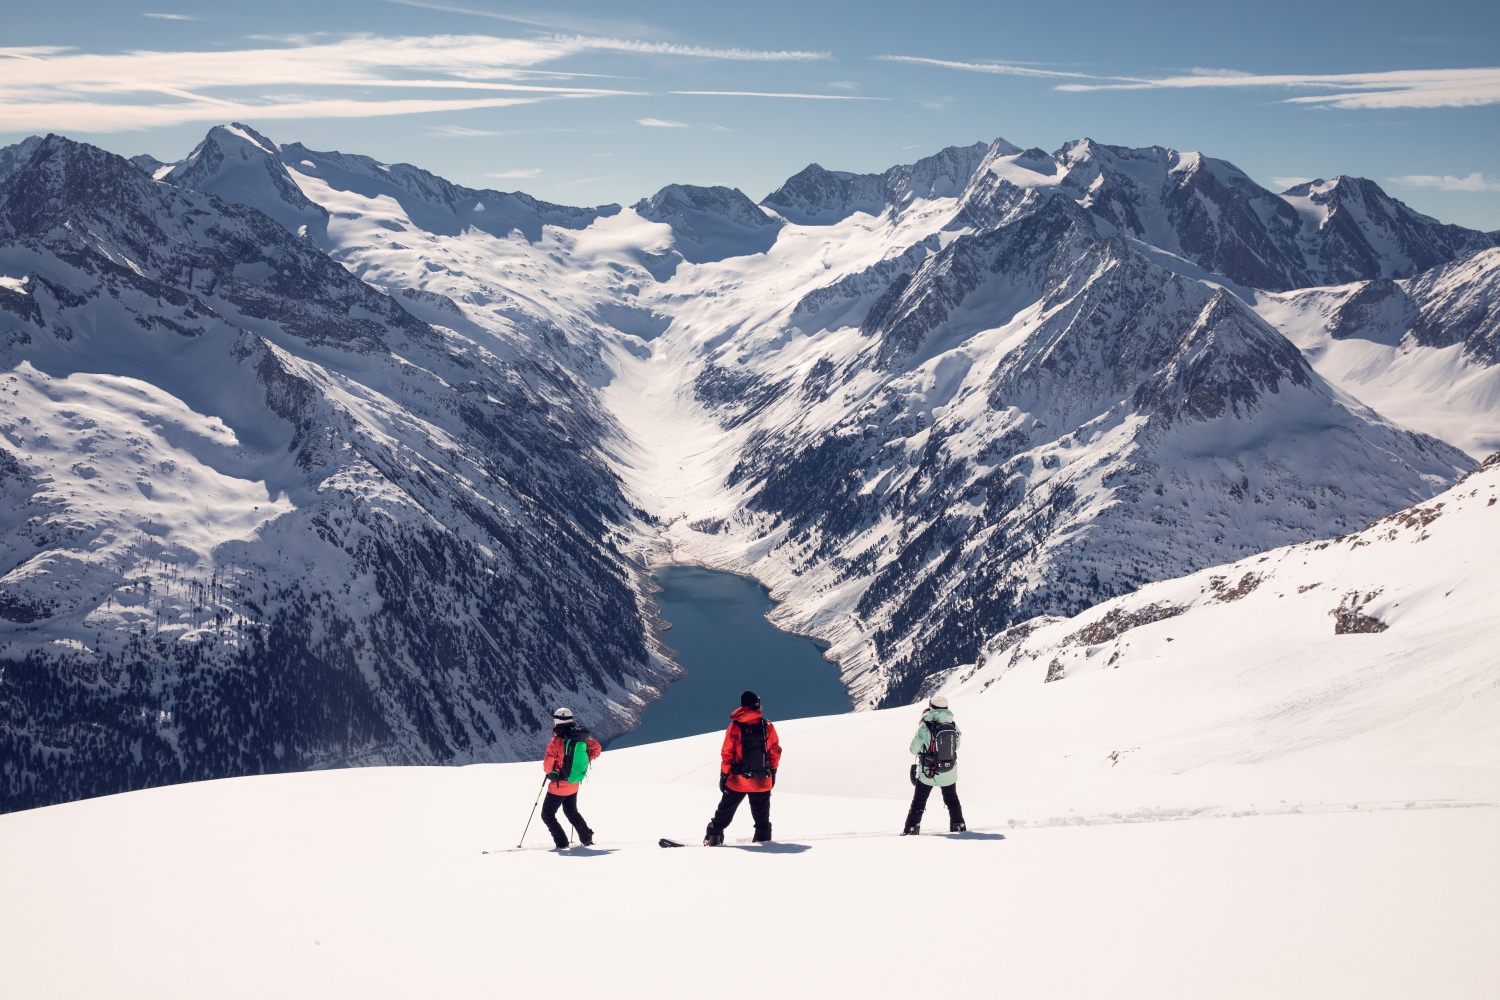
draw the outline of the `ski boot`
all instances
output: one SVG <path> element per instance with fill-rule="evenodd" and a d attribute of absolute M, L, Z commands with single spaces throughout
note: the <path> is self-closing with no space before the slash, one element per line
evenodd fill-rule
<path fill-rule="evenodd" d="M 950 822 L 950 833 L 962 833 L 967 831 L 966 823 L 961 820 Z"/>
<path fill-rule="evenodd" d="M 714 847 L 721 846 L 724 842 L 724 832 L 713 827 L 709 826 L 706 831 L 705 839 L 702 844 L 706 847 Z"/>
<path fill-rule="evenodd" d="M 920 835 L 920 824 L 914 823 L 908 823 L 903 829 L 901 835 L 904 836 Z"/>

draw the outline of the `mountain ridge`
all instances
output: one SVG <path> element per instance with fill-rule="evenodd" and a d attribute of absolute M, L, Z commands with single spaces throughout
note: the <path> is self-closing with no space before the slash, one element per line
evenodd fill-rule
<path fill-rule="evenodd" d="M 1305 216 L 1222 160 L 1165 150 L 1071 142 L 1052 155 L 999 140 L 949 150 L 875 175 L 805 169 L 758 206 L 737 189 L 671 185 L 628 208 L 575 209 L 453 184 L 418 168 L 276 142 L 242 125 L 215 126 L 187 161 L 126 160 L 73 144 L 78 160 L 109 166 L 91 182 L 47 173 L 63 138 L 1 150 L 0 205 L 0 325 L 13 378 L 0 471 L 17 542 L 0 585 L 5 651 L 32 680 L 9 691 L 3 732 L 28 794 L 86 795 L 117 785 L 326 764 L 508 759 L 535 752 L 531 723 L 559 696 L 624 729 L 675 673 L 654 623 L 645 571 L 665 561 L 693 561 L 755 576 L 774 590 L 777 624 L 826 639 L 858 706 L 902 704 L 1003 631 L 1038 614 L 1072 613 L 1150 582 L 1284 543 L 1331 537 L 1429 496 L 1474 465 L 1460 450 L 1383 418 L 1282 335 L 1302 336 L 1268 305 L 1323 292 L 1266 293 L 1245 277 L 1291 286 L 1336 265 Z M 1456 253 L 1454 241 L 1360 187 L 1360 215 L 1330 186 L 1317 210 L 1380 252 L 1348 258 L 1403 289 L 1437 274 L 1428 343 L 1445 337 L 1450 317 L 1487 331 L 1481 250 L 1410 279 L 1388 277 L 1426 253 Z M 82 742 L 77 778 L 47 741 L 80 740 L 76 681 L 122 659 L 98 637 L 115 628 L 143 681 L 113 672 L 100 702 L 151 753 L 122 773 L 103 766 L 125 743 Z M 209 632 L 258 664 L 237 688 L 204 656 Z M 78 539 L 107 528 L 122 581 L 106 589 Z M 131 391 L 151 399 L 138 457 L 95 428 L 132 425 Z M 218 490 L 234 519 L 199 523 L 192 490 Z M 277 693 L 271 718 L 236 715 L 259 691 Z M 333 694 L 312 724 L 295 713 L 323 687 Z M 205 744 L 200 758 L 183 749 L 184 711 Z M 193 680 L 170 655 L 191 634 Z M 278 661 L 253 644 L 279 626 Z M 251 749 L 228 749 L 235 728 L 254 734 Z M 180 692 L 168 707 L 149 688 Z"/>

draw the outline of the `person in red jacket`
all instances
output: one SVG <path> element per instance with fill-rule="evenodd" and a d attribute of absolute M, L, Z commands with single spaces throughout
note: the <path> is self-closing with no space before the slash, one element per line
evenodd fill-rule
<path fill-rule="evenodd" d="M 721 749 L 720 803 L 706 830 L 704 846 L 719 846 L 724 842 L 724 830 L 732 820 L 741 802 L 748 796 L 754 825 L 753 840 L 758 842 L 771 840 L 770 798 L 781 756 L 781 749 L 775 727 L 762 716 L 760 699 L 753 691 L 745 691 L 741 698 L 741 707 L 733 712 Z"/>
<path fill-rule="evenodd" d="M 590 763 L 602 753 L 602 746 L 589 735 L 588 731 L 577 726 L 570 709 L 564 707 L 556 710 L 553 717 L 554 721 L 553 734 L 543 759 L 543 768 L 550 780 L 541 813 L 543 823 L 551 834 L 558 850 L 568 848 L 570 841 L 555 817 L 560 806 L 577 833 L 583 847 L 593 846 L 593 833 L 577 809 L 577 796 L 580 784 L 564 780 L 562 775 L 567 745 L 570 740 L 585 741 Z"/>

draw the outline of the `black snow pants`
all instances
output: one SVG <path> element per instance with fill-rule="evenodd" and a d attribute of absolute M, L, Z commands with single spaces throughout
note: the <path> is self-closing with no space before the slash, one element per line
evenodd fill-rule
<path fill-rule="evenodd" d="M 710 839 L 721 840 L 725 830 L 732 820 L 741 802 L 748 796 L 754 827 L 753 840 L 758 841 L 769 841 L 773 835 L 770 817 L 771 791 L 745 792 L 726 789 L 706 831 Z"/>
<path fill-rule="evenodd" d="M 578 834 L 581 842 L 586 846 L 592 843 L 593 833 L 579 812 L 577 805 L 577 793 L 566 795 L 559 795 L 547 792 L 541 812 L 543 823 L 551 834 L 556 846 L 560 848 L 568 847 L 570 840 L 556 819 L 559 806 Z"/>
<path fill-rule="evenodd" d="M 906 827 L 910 829 L 919 827 L 933 786 L 918 781 L 916 785 L 912 802 L 906 821 Z M 961 806 L 955 784 L 940 787 L 944 803 L 948 810 L 950 822 L 950 830 L 958 828 L 964 821 Z"/>

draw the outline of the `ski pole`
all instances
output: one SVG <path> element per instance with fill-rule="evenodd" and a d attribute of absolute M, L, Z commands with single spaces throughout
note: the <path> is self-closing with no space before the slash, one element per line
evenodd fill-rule
<path fill-rule="evenodd" d="M 517 846 L 519 849 L 523 844 L 526 833 L 529 829 L 529 824 L 534 817 L 537 806 L 549 780 L 545 775 L 543 781 L 533 805 L 533 808 L 529 816 L 520 841 Z"/>

